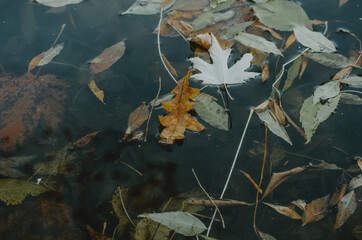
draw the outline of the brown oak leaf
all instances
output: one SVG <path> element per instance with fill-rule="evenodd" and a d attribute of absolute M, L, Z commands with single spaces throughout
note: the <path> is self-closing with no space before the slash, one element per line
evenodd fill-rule
<path fill-rule="evenodd" d="M 189 73 L 182 79 L 178 81 L 178 84 L 175 89 L 173 89 L 171 93 L 177 95 L 169 101 L 162 102 L 163 108 L 169 112 L 166 116 L 159 116 L 159 118 L 161 125 L 166 127 L 161 131 L 160 137 L 165 139 L 167 144 L 173 144 L 175 139 L 183 139 L 185 130 L 188 129 L 194 131 L 201 131 L 205 128 L 201 124 L 190 115 L 188 113 L 194 106 L 194 102 L 190 99 L 193 99 L 199 95 L 200 90 L 196 88 L 192 88 L 188 87 L 188 79 L 192 74 L 189 70 Z"/>
<path fill-rule="evenodd" d="M 26 73 L 21 76 L 12 76 L 8 75 L 0 78 L 0 135 L 1 145 L 4 151 L 11 150 L 15 145 L 22 144 L 26 138 L 32 135 L 35 131 L 41 120 L 48 126 L 54 129 L 59 125 L 62 116 L 65 110 L 63 106 L 65 104 L 67 97 L 64 91 L 69 85 L 63 80 L 53 75 L 44 75 L 36 78 L 32 73 Z"/>

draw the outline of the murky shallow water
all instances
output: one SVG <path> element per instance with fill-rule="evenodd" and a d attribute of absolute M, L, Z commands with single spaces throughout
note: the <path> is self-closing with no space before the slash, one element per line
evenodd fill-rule
<path fill-rule="evenodd" d="M 53 62 L 43 68 L 41 74 L 53 74 L 67 81 L 70 85 L 66 92 L 68 98 L 63 121 L 58 129 L 50 129 L 45 125 L 40 125 L 33 136 L 14 151 L 3 153 L 3 156 L 38 155 L 33 161 L 19 168 L 25 175 L 24 179 L 31 177 L 36 170 L 33 164 L 46 160 L 49 152 L 57 150 L 91 132 L 101 131 L 91 143 L 80 151 L 70 167 L 70 173 L 49 177 L 43 176 L 41 180 L 54 182 L 56 191 L 44 193 L 36 197 L 27 197 L 21 205 L 10 206 L 0 203 L 0 238 L 13 239 L 88 239 L 87 224 L 102 233 L 103 222 L 108 223 L 104 234 L 111 237 L 118 222 L 111 205 L 112 196 L 118 186 L 129 188 L 127 207 L 132 218 L 137 219 L 138 213 L 158 211 L 172 197 L 185 192 L 192 192 L 191 196 L 203 196 L 190 169 L 195 169 L 200 181 L 210 194 L 217 197 L 221 192 L 251 106 L 255 106 L 269 97 L 272 82 L 251 81 L 245 85 L 229 88 L 235 100 L 229 102 L 232 119 L 232 130 L 225 132 L 214 128 L 204 123 L 206 130 L 198 134 L 187 132 L 184 142 L 170 146 L 163 146 L 158 143 L 159 123 L 156 117 L 165 113 L 159 110 L 155 112 L 149 126 L 148 142 L 119 143 L 126 127 L 129 113 L 142 102 L 148 102 L 155 97 L 158 87 L 158 76 L 162 78 L 162 94 L 172 91 L 174 85 L 159 60 L 157 49 L 156 36 L 152 33 L 158 22 L 158 16 L 118 16 L 117 11 L 128 8 L 132 1 L 105 1 L 90 0 L 77 5 L 69 5 L 61 13 L 46 13 L 50 8 L 21 1 L 0 2 L 1 36 L 0 41 L 0 74 L 23 75 L 31 59 L 51 46 L 62 24 L 67 24 L 59 42 L 65 41 L 65 49 Z M 268 138 L 268 158 L 273 160 L 273 173 L 308 164 L 314 161 L 304 156 L 325 160 L 346 169 L 354 163 L 353 157 L 360 155 L 361 133 L 359 106 L 340 104 L 337 113 L 319 127 L 312 143 L 305 145 L 303 139 L 290 125 L 287 129 L 295 145 L 290 146 L 270 132 Z M 291 220 L 264 206 L 259 206 L 256 224 L 262 230 L 273 235 L 278 239 L 355 239 L 351 233 L 359 220 L 361 206 L 340 230 L 332 230 L 336 210 L 320 222 L 301 227 L 300 221 Z M 329 20 L 329 37 L 335 41 L 341 54 L 347 55 L 354 41 L 350 38 L 333 33 L 339 28 L 345 28 L 362 38 L 359 2 L 353 0 L 339 9 L 337 1 L 309 1 L 300 1 L 310 19 Z M 268 201 L 286 206 L 290 201 L 301 198 L 308 202 L 333 192 L 344 179 L 340 171 L 315 170 L 294 178 L 280 186 L 275 194 Z M 312 94 L 313 88 L 328 80 L 336 71 L 317 64 L 310 64 L 302 79 L 295 81 L 293 88 L 284 95 L 285 109 L 295 121 L 299 118 L 299 110 L 303 100 Z M 219 223 L 214 224 L 211 236 L 221 239 L 257 239 L 252 227 L 253 207 L 224 207 L 222 211 L 228 228 L 223 229 Z M 259 120 L 254 116 L 247 132 L 246 139 L 235 167 L 246 171 L 256 180 L 260 174 L 264 137 L 264 129 Z M 126 38 L 126 53 L 112 68 L 96 76 L 97 84 L 105 93 L 105 105 L 99 102 L 86 86 L 90 78 L 87 62 L 107 47 Z M 162 51 L 177 70 L 180 76 L 185 75 L 191 63 L 187 60 L 193 54 L 187 43 L 181 37 L 169 38 L 161 37 Z M 235 170 L 225 197 L 250 202 L 255 202 L 255 189 L 239 172 Z M 123 233 L 115 239 L 131 239 L 134 228 L 129 223 Z M 284 56 L 288 59 L 299 49 L 295 46 Z M 218 97 L 217 89 L 209 88 L 206 92 Z M 207 208 L 201 214 L 211 216 L 214 209 Z M 142 177 L 123 163 L 131 165 L 142 173 Z M 261 188 L 265 189 L 269 178 L 267 174 Z M 270 66 L 276 65 L 276 57 L 270 61 Z M 192 82 L 192 86 L 201 87 L 200 83 Z M 272 68 L 271 79 L 276 75 Z M 270 167 L 268 163 L 265 171 L 269 172 Z M 360 199 L 360 191 L 356 190 L 357 196 Z M 175 239 L 183 239 L 176 234 Z M 206 225 L 209 220 L 203 219 Z"/>

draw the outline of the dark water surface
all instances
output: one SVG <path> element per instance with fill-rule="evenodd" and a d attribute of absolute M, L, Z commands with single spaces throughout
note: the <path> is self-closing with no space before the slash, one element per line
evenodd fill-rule
<path fill-rule="evenodd" d="M 18 168 L 25 174 L 24 181 L 33 176 L 32 181 L 39 178 L 54 183 L 56 191 L 47 192 L 35 197 L 28 196 L 21 205 L 9 206 L 0 201 L 0 239 L 89 239 L 87 224 L 97 231 L 102 233 L 103 223 L 108 223 L 104 234 L 111 237 L 119 221 L 112 209 L 111 199 L 118 186 L 129 188 L 126 204 L 131 217 L 136 220 L 139 213 L 159 211 L 170 198 L 182 193 L 190 193 L 191 197 L 203 196 L 191 170 L 195 170 L 204 188 L 216 199 L 221 193 L 251 107 L 256 106 L 268 98 L 271 90 L 272 79 L 286 60 L 281 59 L 276 72 L 276 57 L 270 57 L 271 75 L 265 85 L 258 79 L 229 89 L 235 100 L 229 102 L 232 127 L 228 132 L 216 129 L 199 119 L 206 129 L 200 133 L 186 132 L 184 140 L 168 147 L 158 143 L 160 126 L 157 116 L 165 114 L 165 110 L 155 110 L 150 122 L 147 142 L 137 141 L 125 144 L 120 141 L 127 126 L 128 115 L 143 102 L 150 102 L 158 91 L 158 77 L 162 79 L 162 95 L 170 92 L 175 86 L 160 62 L 157 47 L 157 37 L 153 32 L 159 21 L 158 14 L 149 16 L 135 15 L 118 16 L 117 12 L 128 8 L 133 2 L 129 0 L 90 0 L 74 5 L 69 5 L 60 13 L 48 13 L 49 7 L 31 3 L 25 0 L 0 1 L 0 74 L 24 75 L 31 59 L 51 46 L 64 22 L 66 27 L 58 42 L 66 42 L 63 51 L 49 64 L 42 68 L 41 75 L 54 74 L 68 82 L 66 111 L 58 129 L 51 129 L 45 124 L 40 124 L 33 135 L 15 150 L 2 153 L 2 157 L 38 155 L 32 162 Z M 340 104 L 335 114 L 321 124 L 309 145 L 291 125 L 286 128 L 293 142 L 293 147 L 269 132 L 268 137 L 268 156 L 262 188 L 265 189 L 270 178 L 270 159 L 273 163 L 273 173 L 316 162 L 310 158 L 321 159 L 345 169 L 355 164 L 355 156 L 361 155 L 361 136 L 362 131 L 360 106 Z M 359 200 L 357 210 L 339 230 L 333 230 L 336 208 L 320 222 L 301 227 L 301 220 L 292 220 L 263 205 L 259 206 L 256 223 L 259 229 L 279 239 L 358 239 L 353 229 L 361 225 L 361 206 Z M 299 0 L 310 19 L 329 21 L 327 37 L 333 40 L 341 54 L 349 56 L 351 50 L 358 51 L 358 43 L 349 35 L 336 33 L 339 28 L 347 29 L 362 39 L 361 22 L 361 1 L 351 0 L 339 9 L 337 0 Z M 247 171 L 258 183 L 263 156 L 264 128 L 258 118 L 253 116 L 225 197 L 250 202 L 255 202 L 255 189 L 238 170 Z M 304 199 L 307 203 L 333 192 L 347 179 L 352 179 L 339 170 L 331 171 L 316 169 L 299 175 L 282 184 L 266 201 L 286 206 L 293 200 Z M 299 111 L 304 99 L 310 96 L 318 85 L 328 81 L 337 71 L 310 61 L 301 81 L 297 79 L 283 97 L 284 108 L 299 125 Z M 220 223 L 214 223 L 210 236 L 220 239 L 257 239 L 253 229 L 253 207 L 235 206 L 221 208 L 227 227 L 223 230 Z M 76 159 L 71 162 L 68 173 L 49 176 L 36 174 L 35 164 L 51 158 L 47 153 L 61 149 L 66 145 L 94 131 L 101 131 L 90 144 L 76 152 Z M 88 62 L 106 48 L 126 38 L 126 50 L 124 56 L 109 69 L 95 76 L 98 87 L 105 92 L 105 105 L 100 102 L 87 87 L 90 76 Z M 161 48 L 180 76 L 184 76 L 191 65 L 187 59 L 194 55 L 188 44 L 180 37 L 169 38 L 161 36 Z M 129 222 L 122 233 L 115 235 L 115 239 L 132 239 L 134 228 Z M 302 48 L 295 42 L 285 53 L 285 59 L 290 59 Z M 205 92 L 219 98 L 216 88 L 206 88 Z M 211 216 L 214 210 L 206 207 L 200 214 Z M 142 177 L 122 163 L 131 165 L 142 173 Z M 191 80 L 190 86 L 202 88 L 202 84 Z M 176 234 L 174 239 L 195 239 Z M 314 29 L 323 32 L 325 26 L 321 25 Z M 356 189 L 357 199 L 361 199 L 360 189 Z M 207 227 L 209 219 L 201 218 Z"/>

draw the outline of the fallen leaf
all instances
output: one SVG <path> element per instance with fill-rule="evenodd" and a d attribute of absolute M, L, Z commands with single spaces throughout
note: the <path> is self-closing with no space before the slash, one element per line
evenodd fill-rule
<path fill-rule="evenodd" d="M 272 53 L 276 55 L 280 55 L 283 56 L 283 55 L 273 42 L 269 41 L 262 37 L 256 35 L 243 32 L 240 32 L 233 38 L 242 44 L 248 47 L 256 49 L 263 52 Z"/>
<path fill-rule="evenodd" d="M 349 85 L 355 87 L 362 87 L 362 77 L 356 76 L 352 77 L 350 77 L 342 79 L 341 82 Z"/>
<path fill-rule="evenodd" d="M 302 218 L 297 212 L 292 209 L 288 207 L 277 205 L 265 202 L 262 203 L 272 208 L 281 214 L 290 218 L 297 220 Z"/>
<path fill-rule="evenodd" d="M 302 57 L 298 57 L 293 63 L 294 64 L 290 67 L 289 68 L 287 74 L 287 78 L 285 82 L 283 87 L 282 92 L 286 91 L 293 83 L 295 79 L 298 75 L 300 67 L 302 63 Z"/>
<path fill-rule="evenodd" d="M 341 96 L 340 101 L 341 103 L 355 105 L 362 105 L 362 98 L 357 95 L 353 94 L 347 93 L 342 92 L 340 95 Z"/>
<path fill-rule="evenodd" d="M 300 80 L 307 66 L 308 62 L 308 61 L 304 56 L 303 58 L 301 68 L 299 76 L 299 78 Z"/>
<path fill-rule="evenodd" d="M 226 40 L 233 39 L 238 33 L 243 31 L 248 27 L 254 23 L 254 21 L 249 21 L 247 22 L 235 23 L 232 25 L 226 28 L 224 28 L 220 34 L 220 38 L 223 40 Z"/>
<path fill-rule="evenodd" d="M 276 188 L 282 183 L 290 177 L 291 175 L 296 174 L 304 170 L 306 168 L 302 167 L 298 167 L 285 171 L 277 173 L 273 173 L 273 174 L 266 189 L 262 198 L 263 199 Z"/>
<path fill-rule="evenodd" d="M 104 91 L 99 89 L 96 84 L 94 80 L 93 79 L 89 81 L 88 85 L 90 89 L 99 100 L 104 104 Z"/>
<path fill-rule="evenodd" d="M 313 104 L 315 105 L 319 102 L 324 102 L 329 99 L 335 97 L 340 94 L 340 89 L 339 87 L 340 85 L 338 81 L 330 81 L 316 88 L 313 95 Z"/>
<path fill-rule="evenodd" d="M 309 223 L 312 222 L 320 221 L 322 219 L 327 215 L 328 211 L 327 211 L 330 195 L 328 195 L 321 198 L 316 199 L 314 200 L 305 207 L 305 209 L 302 221 L 302 226 L 304 226 Z"/>
<path fill-rule="evenodd" d="M 123 15 L 129 14 L 144 15 L 151 15 L 159 13 L 161 10 L 161 4 L 165 1 L 163 0 L 146 0 L 140 1 L 136 0 L 134 4 L 127 9 L 128 10 L 121 12 L 123 11 L 118 12 L 118 14 Z M 165 11 L 166 10 L 169 9 L 175 2 L 177 0 L 171 0 L 167 5 L 163 7 Z"/>
<path fill-rule="evenodd" d="M 139 215 L 139 217 L 146 217 L 151 219 L 164 225 L 172 230 L 185 236 L 192 236 L 197 235 L 201 233 L 207 229 L 205 225 L 197 218 L 189 213 L 185 212 L 175 211 L 176 212 L 153 213 Z"/>
<path fill-rule="evenodd" d="M 304 200 L 298 199 L 299 200 L 292 201 L 291 204 L 297 207 L 303 211 L 305 211 L 305 208 L 307 204 L 306 203 Z"/>
<path fill-rule="evenodd" d="M 148 218 L 143 219 L 137 223 L 136 228 L 134 235 L 134 239 L 137 240 L 149 240 L 153 238 L 159 240 L 168 240 L 171 230 L 169 229 L 165 226 L 159 223 Z"/>
<path fill-rule="evenodd" d="M 274 101 L 269 105 L 269 106 L 276 117 L 279 123 L 283 125 L 284 125 L 286 121 L 285 118 L 284 113 L 278 104 Z"/>
<path fill-rule="evenodd" d="M 333 68 L 344 68 L 355 65 L 353 64 L 355 63 L 351 60 L 340 54 L 336 53 L 329 53 L 326 52 L 322 53 L 312 53 L 304 54 L 304 56 L 308 58 L 325 66 Z"/>
<path fill-rule="evenodd" d="M 361 186 L 362 186 L 362 174 L 359 174 L 359 175 L 353 178 L 350 182 L 348 186 L 348 190 L 350 191 L 355 189 Z"/>
<path fill-rule="evenodd" d="M 81 148 L 87 145 L 99 132 L 99 131 L 95 132 L 94 132 L 82 137 L 82 138 L 79 139 L 70 146 L 70 149 L 74 149 Z"/>
<path fill-rule="evenodd" d="M 33 160 L 33 159 L 37 157 L 37 155 L 30 155 L 28 156 L 18 156 L 3 158 L 0 159 L 0 175 L 3 176 L 13 178 L 22 178 L 26 176 L 22 173 L 22 172 L 15 168 L 20 167 L 21 167 L 26 164 Z"/>
<path fill-rule="evenodd" d="M 174 98 L 167 102 L 162 102 L 162 105 L 165 110 L 169 112 L 166 116 L 159 116 L 160 124 L 165 127 L 160 134 L 160 137 L 166 139 L 166 144 L 172 144 L 175 139 L 183 139 L 185 130 L 188 129 L 194 131 L 201 131 L 205 128 L 192 117 L 187 113 L 194 107 L 194 103 L 190 100 L 197 97 L 200 91 L 200 90 L 196 88 L 192 88 L 188 87 L 188 79 L 192 74 L 190 71 L 184 78 L 178 81 L 178 84 L 175 89 L 173 89 L 171 93 L 177 94 Z"/>
<path fill-rule="evenodd" d="M 125 133 L 124 137 L 122 138 L 123 142 L 127 137 L 130 134 L 135 130 L 138 128 L 148 119 L 149 115 L 149 111 L 148 106 L 144 103 L 143 103 L 138 107 L 129 115 L 128 122 L 128 126 Z"/>
<path fill-rule="evenodd" d="M 212 44 L 209 50 L 210 55 L 213 61 L 213 64 L 208 63 L 203 60 L 199 58 L 191 58 L 190 61 L 194 64 L 194 68 L 199 70 L 201 73 L 193 75 L 193 78 L 204 81 L 205 84 L 211 84 L 215 85 L 224 84 L 233 84 L 244 83 L 247 79 L 255 77 L 261 73 L 249 72 L 245 72 L 246 69 L 250 67 L 250 62 L 253 57 L 251 53 L 244 54 L 242 58 L 235 64 L 230 68 L 228 68 L 227 64 L 231 49 L 222 50 L 215 36 L 211 34 L 212 38 Z"/>
<path fill-rule="evenodd" d="M 278 240 L 271 235 L 267 233 L 261 232 L 260 230 L 256 229 L 259 235 L 262 240 Z"/>
<path fill-rule="evenodd" d="M 296 41 L 295 35 L 294 33 L 290 35 L 287 40 L 285 44 L 284 49 L 285 50 L 290 47 L 291 44 L 294 43 L 295 39 Z"/>
<path fill-rule="evenodd" d="M 267 62 L 264 66 L 262 73 L 262 82 L 264 83 L 267 79 L 269 76 L 269 68 Z"/>
<path fill-rule="evenodd" d="M 28 72 L 29 72 L 33 69 L 38 66 L 42 66 L 47 64 L 52 61 L 52 59 L 58 55 L 63 48 L 64 47 L 64 43 L 61 43 L 51 48 L 37 56 L 33 58 L 29 64 L 28 68 Z"/>
<path fill-rule="evenodd" d="M 280 35 L 281 34 L 279 34 L 273 30 L 263 25 L 257 23 L 256 22 L 253 26 L 261 29 L 265 31 L 268 31 L 271 35 L 280 40 L 284 40 L 283 39 Z"/>
<path fill-rule="evenodd" d="M 341 70 L 332 77 L 332 81 L 340 79 L 346 76 L 352 71 L 353 67 L 351 66 L 346 68 L 345 68 Z"/>
<path fill-rule="evenodd" d="M 162 57 L 167 67 L 173 75 L 177 77 L 178 75 L 176 71 L 172 66 L 164 55 L 163 53 L 162 56 Z"/>
<path fill-rule="evenodd" d="M 199 34 L 195 36 L 193 36 L 187 39 L 191 42 L 194 43 L 195 43 L 200 46 L 206 50 L 209 50 L 210 46 L 211 47 L 213 39 L 211 34 L 207 33 L 203 34 Z"/>
<path fill-rule="evenodd" d="M 241 174 L 242 172 L 246 178 L 250 181 L 260 194 L 263 194 L 263 190 L 259 187 L 259 185 L 255 183 L 255 182 L 248 173 L 247 173 L 242 170 L 240 170 Z"/>
<path fill-rule="evenodd" d="M 337 51 L 334 45 L 334 44 L 321 33 L 319 32 L 315 32 L 310 30 L 304 26 L 296 26 L 293 30 L 296 38 L 300 43 L 306 47 L 310 48 L 314 51 L 319 52 L 326 52 L 328 53 Z"/>
<path fill-rule="evenodd" d="M 128 202 L 129 201 L 128 190 L 127 188 L 122 188 L 118 187 L 115 191 L 115 193 L 112 197 L 111 203 L 114 211 L 119 220 L 119 222 L 117 228 L 118 230 L 122 230 L 130 221 L 128 217 L 126 211 L 125 213 L 123 205 Z M 122 203 L 123 200 L 123 204 Z"/>
<path fill-rule="evenodd" d="M 323 24 L 324 26 L 325 22 L 326 21 L 316 20 L 311 20 L 311 22 L 310 20 L 311 24 L 316 25 L 322 25 Z"/>
<path fill-rule="evenodd" d="M 103 50 L 103 52 L 98 56 L 89 62 L 92 74 L 96 74 L 103 71 L 107 69 L 120 59 L 123 55 L 125 51 L 126 47 L 125 46 L 125 40 L 123 40 L 114 45 L 111 46 Z"/>
<path fill-rule="evenodd" d="M 357 164 L 362 171 L 362 159 L 361 158 L 357 158 Z"/>
<path fill-rule="evenodd" d="M 339 7 L 340 7 L 349 1 L 347 0 L 339 0 Z"/>
<path fill-rule="evenodd" d="M 96 231 L 87 224 L 87 229 L 89 233 L 91 240 L 110 240 L 113 238 L 109 238 L 103 235 L 105 234 L 101 233 L 100 233 Z"/>
<path fill-rule="evenodd" d="M 352 190 L 341 199 L 338 204 L 338 210 L 336 218 L 336 221 L 334 226 L 333 229 L 336 229 L 342 226 L 347 220 L 355 211 L 357 207 L 357 202 L 355 194 L 356 193 Z"/>
<path fill-rule="evenodd" d="M 314 165 L 310 165 L 310 167 L 320 168 L 330 170 L 343 170 L 343 169 L 339 167 L 335 164 L 331 164 L 326 162 L 324 162 Z"/>
<path fill-rule="evenodd" d="M 35 2 L 39 3 L 46 6 L 53 7 L 61 7 L 70 4 L 77 4 L 83 1 L 84 0 L 35 0 Z"/>
<path fill-rule="evenodd" d="M 342 198 L 346 192 L 347 190 L 347 184 L 343 184 L 336 192 L 334 192 L 329 202 L 329 207 L 333 207 L 339 203 L 339 202 Z"/>

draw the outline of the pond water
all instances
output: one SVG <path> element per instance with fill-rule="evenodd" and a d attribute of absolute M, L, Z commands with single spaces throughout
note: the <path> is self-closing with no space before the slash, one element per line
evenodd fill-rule
<path fill-rule="evenodd" d="M 224 92 L 230 114 L 229 131 L 220 130 L 203 121 L 195 112 L 191 112 L 206 128 L 200 133 L 186 131 L 185 138 L 170 146 L 159 143 L 160 123 L 157 116 L 166 114 L 165 110 L 155 108 L 150 121 L 147 142 L 142 139 L 124 143 L 121 139 L 126 131 L 129 114 L 143 102 L 147 103 L 156 97 L 159 86 L 158 78 L 162 79 L 161 96 L 168 93 L 176 86 L 160 61 L 157 45 L 157 36 L 154 32 L 159 20 L 159 15 L 119 15 L 118 11 L 124 11 L 134 2 L 130 0 L 89 0 L 62 8 L 52 8 L 24 0 L 0 1 L 0 64 L 1 88 L 8 86 L 4 81 L 16 81 L 25 73 L 32 58 L 51 47 L 63 24 L 67 24 L 57 43 L 65 42 L 63 50 L 52 62 L 42 67 L 40 75 L 53 74 L 65 84 L 61 86 L 45 85 L 49 88 L 39 92 L 36 87 L 45 87 L 41 83 L 22 92 L 30 96 L 15 95 L 14 101 L 22 99 L 17 108 L 9 109 L 4 103 L 0 103 L 1 111 L 15 112 L 33 98 L 39 98 L 36 107 L 48 103 L 48 114 L 63 112 L 55 129 L 42 118 L 23 142 L 2 151 L 0 161 L 4 163 L 17 156 L 31 156 L 31 160 L 15 167 L 22 175 L 10 171 L 11 166 L 0 163 L 2 179 L 15 178 L 36 182 L 49 190 L 36 196 L 28 196 L 18 205 L 8 205 L 0 201 L 0 239 L 90 239 L 89 227 L 113 239 L 152 239 L 152 235 L 145 238 L 135 235 L 135 227 L 126 219 L 123 227 L 116 227 L 120 221 L 112 205 L 112 198 L 118 187 L 128 189 L 121 197 L 130 216 L 136 224 L 141 219 L 136 216 L 143 213 L 160 212 L 169 200 L 195 198 L 206 198 L 192 173 L 194 169 L 202 185 L 211 196 L 218 198 L 222 191 L 251 109 L 269 98 L 273 82 L 283 63 L 300 53 L 304 46 L 294 42 L 284 53 L 284 59 L 273 55 L 268 58 L 270 69 L 269 79 L 264 84 L 259 77 L 244 84 L 230 87 L 229 91 L 235 100 L 230 100 Z M 313 200 L 334 193 L 343 183 L 347 183 L 361 172 L 356 166 L 356 157 L 361 155 L 361 106 L 340 103 L 334 114 L 319 126 L 310 143 L 305 144 L 305 139 L 287 122 L 286 129 L 293 142 L 292 146 L 269 131 L 267 139 L 267 152 L 264 178 L 261 188 L 266 189 L 272 173 L 318 163 L 322 160 L 352 171 L 319 169 L 308 169 L 284 182 L 272 194 L 265 198 L 266 202 L 287 206 L 293 200 L 302 199 L 309 203 Z M 328 208 L 328 215 L 320 221 L 301 227 L 301 220 L 293 220 L 260 203 L 257 211 L 255 224 L 260 231 L 273 235 L 277 239 L 361 239 L 361 188 L 355 190 L 358 206 L 354 213 L 341 228 L 333 230 L 337 208 Z M 341 27 L 361 38 L 361 2 L 352 0 L 338 8 L 338 0 L 298 1 L 311 19 L 328 21 L 327 35 L 337 47 L 339 53 L 345 56 L 358 55 L 359 44 L 351 35 L 338 32 Z M 256 189 L 238 170 L 245 170 L 258 184 L 263 160 L 265 127 L 255 114 L 251 120 L 224 198 L 255 203 Z M 300 127 L 299 112 L 304 100 L 321 84 L 329 81 L 340 70 L 331 68 L 309 61 L 302 78 L 295 80 L 292 87 L 283 94 L 283 108 Z M 220 208 L 226 225 L 224 230 L 220 222 L 214 222 L 210 236 L 219 239 L 258 239 L 253 228 L 254 206 L 229 206 Z M 161 37 L 161 51 L 177 71 L 180 80 L 192 66 L 188 59 L 194 55 L 193 49 L 182 37 Z M 126 49 L 124 55 L 108 69 L 94 76 L 89 73 L 89 62 L 106 48 L 126 39 Z M 68 150 L 69 145 L 84 136 L 95 131 L 100 131 L 86 146 L 72 151 Z M 103 105 L 87 87 L 92 76 L 104 94 Z M 38 164 L 58 160 L 55 174 L 42 174 Z M 201 91 L 216 97 L 223 105 L 217 88 L 207 87 Z M 215 208 L 205 207 L 199 214 L 211 218 Z M 165 211 L 181 210 L 182 203 L 178 202 L 166 207 Z M 20 190 L 8 191 L 0 188 L 0 195 L 21 195 Z M 235 44 L 229 64 L 241 56 Z M 63 107 L 43 96 L 62 98 Z M 201 88 L 205 85 L 190 79 L 190 87 Z M 324 32 L 325 25 L 314 25 L 314 30 Z M 176 234 L 172 239 L 197 239 Z M 210 219 L 198 216 L 208 227 Z M 5 91 L 1 91 L 3 102 L 8 101 Z M 6 128 L 5 119 L 0 119 L 1 128 Z M 291 32 L 280 32 L 285 40 Z M 352 75 L 361 74 L 360 69 L 354 69 Z M 274 39 L 279 48 L 283 42 Z M 136 131 L 146 131 L 144 125 Z M 162 238 L 158 235 L 153 239 L 170 239 Z M 254 66 L 253 71 L 262 71 Z"/>

